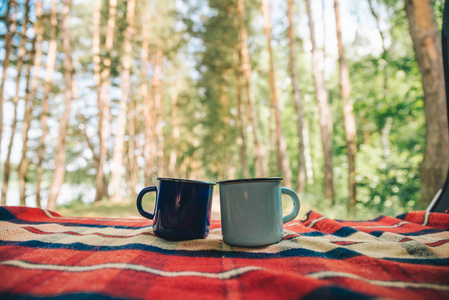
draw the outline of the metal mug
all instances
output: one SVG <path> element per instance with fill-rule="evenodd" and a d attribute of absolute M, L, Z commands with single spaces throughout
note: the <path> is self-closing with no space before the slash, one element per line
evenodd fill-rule
<path fill-rule="evenodd" d="M 282 178 L 278 177 L 260 178 L 219 181 L 221 216 L 223 239 L 225 243 L 236 246 L 254 247 L 267 245 L 279 242 L 283 236 L 283 224 L 292 220 L 298 215 L 300 206 L 299 198 L 293 190 L 281 186 L 281 182 Z M 293 209 L 291 213 L 282 217 L 282 201 L 281 194 L 286 194 L 293 200 Z"/>
<path fill-rule="evenodd" d="M 153 220 L 153 229 L 155 234 L 160 237 L 169 240 L 186 240 L 206 238 L 209 232 L 212 200 L 214 183 L 174 178 L 157 178 L 159 181 L 159 187 L 155 186 L 150 186 L 143 189 L 139 194 L 137 198 L 137 208 L 140 214 L 144 217 Z M 142 202 L 143 196 L 150 192 L 156 192 L 156 200 L 153 213 L 149 213 L 142 208 Z"/>

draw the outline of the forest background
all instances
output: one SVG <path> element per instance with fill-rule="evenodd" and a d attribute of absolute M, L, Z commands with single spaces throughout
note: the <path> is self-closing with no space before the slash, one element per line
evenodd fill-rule
<path fill-rule="evenodd" d="M 443 183 L 449 163 L 449 141 L 441 52 L 442 0 L 286 0 L 282 1 L 254 0 L 179 0 L 161 1 L 139 0 L 34 0 L 0 0 L 0 54 L 1 70 L 0 99 L 0 124 L 2 191 L 0 204 L 36 206 L 52 209 L 81 205 L 90 209 L 98 204 L 133 202 L 139 189 L 156 183 L 156 177 L 176 177 L 212 181 L 237 178 L 282 176 L 284 185 L 299 192 L 302 204 L 336 218 L 369 218 L 381 214 L 394 215 L 426 207 Z"/>

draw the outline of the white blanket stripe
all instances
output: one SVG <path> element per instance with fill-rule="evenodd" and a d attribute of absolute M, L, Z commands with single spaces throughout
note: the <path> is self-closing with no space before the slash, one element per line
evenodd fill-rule
<path fill-rule="evenodd" d="M 241 267 L 217 273 L 190 271 L 165 271 L 140 265 L 125 263 L 110 263 L 94 265 L 78 266 L 68 266 L 47 264 L 31 263 L 26 261 L 16 260 L 0 261 L 0 265 L 6 265 L 25 269 L 40 270 L 47 270 L 78 273 L 83 272 L 89 272 L 106 269 L 111 269 L 128 270 L 142 272 L 164 277 L 183 277 L 192 276 L 223 280 L 230 279 L 251 272 L 268 270 L 268 269 L 255 266 L 251 266 Z M 449 285 L 420 282 L 390 281 L 370 279 L 359 276 L 351 273 L 328 271 L 320 271 L 307 274 L 305 276 L 316 279 L 326 279 L 342 277 L 366 282 L 373 285 L 390 288 L 418 288 L 445 291 L 449 291 Z"/>
<path fill-rule="evenodd" d="M 45 264 L 31 263 L 19 260 L 9 260 L 7 261 L 0 262 L 0 265 L 7 265 L 25 269 L 42 270 L 47 270 L 67 272 L 88 272 L 106 269 L 115 269 L 137 271 L 165 277 L 183 277 L 190 276 L 203 277 L 213 279 L 230 279 L 252 271 L 262 270 L 263 268 L 252 266 L 241 267 L 217 273 L 190 271 L 165 271 L 140 265 L 125 263 L 108 263 L 95 265 L 77 266 L 69 266 Z"/>
<path fill-rule="evenodd" d="M 410 222 L 404 221 L 403 221 L 393 225 L 385 225 L 369 226 L 365 226 L 361 225 L 351 226 L 353 228 L 396 228 L 409 223 Z"/>
<path fill-rule="evenodd" d="M 431 212 L 425 212 L 424 219 L 422 225 L 427 226 L 429 221 L 430 213 Z"/>
<path fill-rule="evenodd" d="M 46 210 L 43 210 L 46 216 L 52 219 L 67 220 L 74 220 L 99 221 L 118 222 L 122 223 L 123 222 L 127 223 L 128 222 L 134 223 L 145 222 L 143 223 L 151 222 L 151 220 L 139 218 L 134 219 L 130 219 L 110 218 L 101 218 L 81 217 L 67 217 L 63 216 L 61 217 L 52 215 L 50 211 Z"/>
<path fill-rule="evenodd" d="M 449 285 L 429 283 L 417 282 L 392 281 L 375 280 L 364 278 L 353 274 L 341 272 L 327 271 L 321 271 L 319 272 L 310 273 L 306 276 L 317 279 L 324 279 L 340 277 L 353 279 L 363 281 L 375 285 L 383 287 L 394 288 L 417 288 L 437 290 L 445 291 L 449 291 Z"/>
<path fill-rule="evenodd" d="M 308 228 L 312 228 L 315 224 L 324 219 L 326 219 L 326 217 L 322 216 L 324 217 L 321 217 L 313 221 L 307 226 Z"/>

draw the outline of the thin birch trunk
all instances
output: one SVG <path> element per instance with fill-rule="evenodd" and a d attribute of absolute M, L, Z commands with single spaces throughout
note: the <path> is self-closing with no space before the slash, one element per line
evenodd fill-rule
<path fill-rule="evenodd" d="M 307 182 L 310 186 L 314 184 L 314 178 L 313 163 L 311 155 L 311 148 L 309 138 L 309 133 L 308 128 L 305 121 L 303 130 L 304 144 L 305 165 L 306 171 Z"/>
<path fill-rule="evenodd" d="M 25 98 L 25 110 L 22 125 L 22 153 L 18 168 L 18 179 L 19 183 L 20 205 L 26 205 L 26 179 L 29 162 L 27 157 L 28 147 L 28 134 L 32 119 L 32 112 L 35 104 L 35 100 L 38 87 L 40 65 L 41 67 L 42 55 L 43 28 L 42 19 L 42 1 L 37 1 L 35 5 L 36 22 L 34 24 L 36 50 L 33 69 L 34 71 L 31 82 L 31 89 Z M 36 206 L 40 208 L 42 206 L 36 197 Z"/>
<path fill-rule="evenodd" d="M 154 167 L 153 169 L 156 176 L 158 175 L 157 166 L 158 168 L 157 155 L 158 155 L 157 150 L 158 145 L 157 128 L 156 130 L 157 124 L 157 113 L 155 91 L 154 81 L 155 79 L 155 73 L 156 57 L 154 53 L 150 53 L 150 64 L 152 67 L 151 90 L 150 96 L 151 102 L 151 112 L 150 110 L 152 124 L 151 125 L 151 134 L 153 138 L 153 143 L 150 145 L 151 147 L 150 157 L 153 157 Z"/>
<path fill-rule="evenodd" d="M 367 129 L 363 129 L 364 140 L 364 144 L 368 145 L 369 143 L 370 145 L 371 138 L 371 134 Z M 365 121 L 367 120 L 363 120 L 363 125 L 365 126 L 367 122 Z"/>
<path fill-rule="evenodd" d="M 145 139 L 144 132 L 140 131 L 145 129 L 142 128 L 142 124 L 143 108 L 142 103 L 139 104 L 136 113 L 135 119 L 136 129 L 136 139 L 135 143 L 136 151 L 136 187 L 139 180 L 140 176 L 139 176 L 141 168 L 137 161 L 141 156 L 144 160 L 144 154 L 143 150 L 144 150 Z"/>
<path fill-rule="evenodd" d="M 156 114 L 156 123 L 155 130 L 156 128 L 157 148 L 157 176 L 161 177 L 165 176 L 164 155 L 164 144 L 162 123 L 163 117 L 163 112 L 161 92 L 161 79 L 162 55 L 162 51 L 159 47 L 156 52 L 155 61 L 155 66 L 153 79 L 154 99 L 154 103 L 155 105 L 154 110 Z"/>
<path fill-rule="evenodd" d="M 5 37 L 4 46 L 5 53 L 3 62 L 2 67 L 2 79 L 0 85 L 0 153 L 1 151 L 1 146 L 3 127 L 3 111 L 4 95 L 4 91 L 7 74 L 8 67 L 10 62 L 10 54 L 12 46 L 12 40 L 16 32 L 17 22 L 17 2 L 14 0 L 8 0 L 7 5 L 7 10 L 5 16 L 5 23 L 7 32 Z M 12 6 L 13 11 L 11 21 L 9 17 Z M 3 206 L 4 197 L 0 200 Z"/>
<path fill-rule="evenodd" d="M 230 179 L 235 178 L 236 172 L 235 164 L 233 161 L 233 157 L 232 152 L 226 149 L 222 149 L 226 151 L 223 156 L 221 173 L 224 179 Z M 222 108 L 223 113 L 224 111 L 223 121 L 226 128 L 230 128 L 230 107 L 229 109 L 230 104 L 228 94 L 227 87 L 224 80 L 223 82 L 222 80 L 220 90 L 220 101 Z M 223 139 L 226 140 L 226 138 Z M 226 143 L 226 141 L 223 142 Z M 225 145 L 226 148 L 226 144 Z"/>
<path fill-rule="evenodd" d="M 265 158 L 265 151 L 260 143 L 258 136 L 258 129 L 255 110 L 254 107 L 254 101 L 251 89 L 251 69 L 249 51 L 247 43 L 247 33 L 244 19 L 245 13 L 244 0 L 237 0 L 237 9 L 241 49 L 242 55 L 242 67 L 244 78 L 244 82 L 247 101 L 247 111 L 252 129 L 253 139 L 253 144 L 255 159 L 255 172 L 256 177 L 265 177 L 267 172 Z"/>
<path fill-rule="evenodd" d="M 127 157 L 127 177 L 127 186 L 130 191 L 130 195 L 133 199 L 136 195 L 136 188 L 138 176 L 138 171 L 135 150 L 136 152 L 136 136 L 137 138 L 136 129 L 136 117 L 137 113 L 136 104 L 135 100 L 133 96 L 133 85 L 131 81 L 130 88 L 130 98 L 128 114 L 128 150 L 126 154 L 125 152 L 125 157 Z"/>
<path fill-rule="evenodd" d="M 172 93 L 171 97 L 172 101 L 172 116 L 173 138 L 173 148 L 170 156 L 169 167 L 170 172 L 170 176 L 175 176 L 176 174 L 176 169 L 178 157 L 179 147 L 179 142 L 180 134 L 178 114 L 178 95 L 176 90 L 173 90 Z"/>
<path fill-rule="evenodd" d="M 432 4 L 431 0 L 405 0 L 405 10 L 409 24 L 409 28 L 415 51 L 415 55 L 420 71 L 423 90 L 424 104 L 426 119 L 426 145 L 424 151 L 424 157 L 420 167 L 420 186 L 421 192 L 420 206 L 424 209 L 443 185 L 446 175 L 449 163 L 449 139 L 446 98 L 442 57 L 442 47 L 435 20 Z"/>
<path fill-rule="evenodd" d="M 47 62 L 46 68 L 45 83 L 44 93 L 41 104 L 42 108 L 41 120 L 41 132 L 40 143 L 37 152 L 38 159 L 36 167 L 36 203 L 41 202 L 41 185 L 43 173 L 43 166 L 42 168 L 45 152 L 45 144 L 48 131 L 48 125 L 47 123 L 49 111 L 48 99 L 52 86 L 52 79 L 55 67 L 57 46 L 56 41 L 57 15 L 57 0 L 52 0 L 50 23 L 51 21 L 50 34 L 50 39 L 48 49 L 46 62 Z"/>
<path fill-rule="evenodd" d="M 293 90 L 293 97 L 297 118 L 297 127 L 299 143 L 298 146 L 298 166 L 297 189 L 300 194 L 304 193 L 305 191 L 306 178 L 305 169 L 304 142 L 303 131 L 303 112 L 301 94 L 298 87 L 298 81 L 296 69 L 296 59 L 295 40 L 296 36 L 293 27 L 293 19 L 294 5 L 293 0 L 288 0 L 288 17 L 289 23 L 288 32 L 290 52 L 290 71 Z"/>
<path fill-rule="evenodd" d="M 381 131 L 381 140 L 383 155 L 384 158 L 388 158 L 390 155 L 390 147 L 389 136 L 390 134 L 393 121 L 393 118 L 391 117 L 387 117 L 384 125 Z"/>
<path fill-rule="evenodd" d="M 60 125 L 56 150 L 55 159 L 55 167 L 51 184 L 47 208 L 50 210 L 56 209 L 58 194 L 59 196 L 60 189 L 64 181 L 65 171 L 65 158 L 66 154 L 65 149 L 67 131 L 69 123 L 72 98 L 72 83 L 73 79 L 72 54 L 71 38 L 72 39 L 70 20 L 71 19 L 70 14 L 72 4 L 72 0 L 65 0 L 62 13 L 62 20 L 63 47 L 64 57 L 63 64 L 65 87 L 64 95 L 65 97 L 65 107 L 63 115 L 60 121 Z"/>
<path fill-rule="evenodd" d="M 226 161 L 229 162 L 229 166 L 228 164 L 224 164 L 224 166 L 226 169 L 226 173 L 227 179 L 232 179 L 236 178 L 236 168 L 234 162 L 233 164 L 233 159 L 230 151 L 226 151 Z"/>
<path fill-rule="evenodd" d="M 356 173 L 356 165 L 355 158 L 357 151 L 357 138 L 355 117 L 353 109 L 353 103 L 350 97 L 351 89 L 349 73 L 345 58 L 341 31 L 339 7 L 339 0 L 334 0 L 334 8 L 336 24 L 337 39 L 340 70 L 340 89 L 343 106 L 343 112 L 345 133 L 347 149 L 348 165 L 348 209 L 352 210 L 356 203 L 356 181 L 355 177 Z"/>
<path fill-rule="evenodd" d="M 189 158 L 185 157 L 184 158 L 181 163 L 180 168 L 180 175 L 181 173 L 183 177 L 184 175 L 184 178 L 188 178 L 187 169 L 187 159 Z"/>
<path fill-rule="evenodd" d="M 143 19 L 142 36 L 142 44 L 141 59 L 142 63 L 141 74 L 142 79 L 141 86 L 141 92 L 143 100 L 143 115 L 144 131 L 145 141 L 143 154 L 145 163 L 144 166 L 144 176 L 145 186 L 149 186 L 152 185 L 153 173 L 153 161 L 152 148 L 153 136 L 152 131 L 154 120 L 152 117 L 152 103 L 150 96 L 148 85 L 148 76 L 147 72 L 148 64 L 148 57 L 149 53 L 148 50 L 149 46 L 148 33 L 149 30 L 148 25 L 149 21 L 147 15 L 149 14 L 145 14 Z"/>
<path fill-rule="evenodd" d="M 373 6 L 372 1 L 373 0 L 368 0 L 369 5 L 371 13 L 373 16 L 375 18 L 379 34 L 381 39 L 383 52 L 382 55 L 382 59 L 386 61 L 387 51 L 385 40 L 385 34 L 381 29 L 380 23 L 380 19 Z M 387 101 L 388 93 L 388 64 L 384 64 L 386 65 L 383 67 L 384 77 L 383 87 L 384 95 L 384 100 Z"/>
<path fill-rule="evenodd" d="M 95 147 L 88 135 L 86 129 L 87 123 L 80 109 L 78 109 L 77 114 L 77 118 L 79 121 L 79 123 L 85 125 L 80 128 L 83 137 L 88 147 L 91 151 L 93 153 L 92 160 L 92 164 L 95 169 L 97 168 L 99 163 L 99 159 L 98 155 L 95 154 Z M 79 99 L 76 95 L 77 89 L 73 87 L 73 99 L 74 101 L 78 101 Z M 75 85 L 74 81 L 71 86 Z"/>
<path fill-rule="evenodd" d="M 99 163 L 96 176 L 96 190 L 95 201 L 99 201 L 103 199 L 103 197 L 108 197 L 108 187 L 105 183 L 105 176 L 103 168 L 108 156 L 107 141 L 109 134 L 110 110 L 110 95 L 109 97 L 111 67 L 112 63 L 111 57 L 111 53 L 113 49 L 114 41 L 115 22 L 117 9 L 117 0 L 109 0 L 109 14 L 107 23 L 106 38 L 104 47 L 107 54 L 103 61 L 104 66 L 100 76 L 101 87 L 100 88 L 100 101 L 98 101 L 100 105 L 99 109 L 101 109 L 101 117 L 99 129 L 100 134 L 100 148 Z"/>
<path fill-rule="evenodd" d="M 307 5 L 307 9 L 312 47 L 312 70 L 318 105 L 319 119 L 324 160 L 324 191 L 325 197 L 329 199 L 332 206 L 334 203 L 334 192 L 333 173 L 332 150 L 332 140 L 333 128 L 331 112 L 330 112 L 328 91 L 326 89 L 323 68 L 320 69 L 320 61 L 321 57 L 318 52 L 318 48 L 316 44 L 312 9 L 311 6 L 311 0 L 306 0 Z"/>
<path fill-rule="evenodd" d="M 26 47 L 27 39 L 26 33 L 28 26 L 30 5 L 29 0 L 25 1 L 25 14 L 23 20 L 21 34 L 20 33 L 21 40 L 18 52 L 18 58 L 16 66 L 17 75 L 16 78 L 16 87 L 14 96 L 12 100 L 14 109 L 13 110 L 13 120 L 11 126 L 11 131 L 10 138 L 7 150 L 7 154 L 4 166 L 4 170 L 2 191 L 1 196 L 2 202 L 6 203 L 6 199 L 9 182 L 10 173 L 11 169 L 11 156 L 17 125 L 17 112 L 20 95 L 19 96 L 20 88 L 19 90 L 20 84 L 26 51 Z M 30 55 L 29 62 L 31 62 L 33 58 L 35 41 L 33 39 L 32 51 L 31 49 Z M 29 83 L 31 64 L 29 64 L 29 69 L 27 75 L 27 88 Z M 25 203 L 21 203 L 21 205 L 25 205 Z"/>
<path fill-rule="evenodd" d="M 249 178 L 249 172 L 247 154 L 247 144 L 245 128 L 246 128 L 245 123 L 243 119 L 243 107 L 242 90 L 242 86 L 241 82 L 242 80 L 241 71 L 239 67 L 236 72 L 237 96 L 237 126 L 240 134 L 237 140 L 239 146 L 240 168 L 242 174 L 244 178 Z"/>
<path fill-rule="evenodd" d="M 36 53 L 35 49 L 36 43 L 36 37 L 34 37 L 31 42 L 32 44 L 31 49 L 29 54 L 29 58 L 27 74 L 26 79 L 26 84 L 24 100 L 25 112 L 23 114 L 30 114 L 29 120 L 31 121 L 32 116 L 31 115 L 31 109 L 29 109 L 30 95 L 32 87 L 32 81 L 31 76 L 33 64 L 30 62 L 34 61 L 34 57 Z M 26 154 L 28 147 L 22 144 L 22 155 L 25 155 L 24 159 L 25 165 L 21 168 L 25 167 L 25 172 L 21 172 L 20 169 L 22 161 L 22 157 L 18 167 L 19 187 L 21 205 L 26 205 L 25 194 L 25 179 L 23 174 L 27 175 L 26 174 L 26 169 L 28 165 Z M 22 136 L 22 140 L 27 144 L 28 137 L 27 137 L 29 125 L 28 126 L 22 122 L 22 133 L 25 136 Z M 41 204 L 36 202 L 36 206 L 40 208 Z M 27 111 L 25 110 L 29 110 L 29 113 Z M 22 177 L 23 181 L 21 182 Z"/>
<path fill-rule="evenodd" d="M 389 94 L 388 89 L 389 91 L 388 82 L 388 64 L 386 63 L 387 55 L 387 50 L 385 40 L 385 33 L 381 30 L 380 21 L 380 17 L 376 12 L 373 5 L 371 0 L 367 0 L 369 5 L 371 13 L 375 19 L 377 26 L 380 38 L 381 38 L 383 52 L 382 54 L 382 58 L 385 62 L 385 65 L 383 67 L 383 96 L 385 103 L 387 103 Z M 386 120 L 385 124 L 381 131 L 381 140 L 384 158 L 386 158 L 390 155 L 389 136 L 393 120 L 390 116 Z M 365 142 L 369 140 L 369 131 L 364 131 Z"/>
<path fill-rule="evenodd" d="M 264 29 L 267 40 L 267 46 L 269 54 L 269 59 L 270 69 L 269 74 L 270 80 L 270 91 L 271 105 L 274 111 L 275 123 L 275 130 L 277 153 L 277 157 L 278 169 L 281 173 L 283 177 L 283 183 L 285 186 L 290 188 L 292 185 L 292 173 L 287 151 L 287 145 L 283 134 L 280 114 L 274 67 L 274 58 L 271 43 L 271 25 L 269 8 L 267 0 L 261 0 L 261 7 L 264 18 Z"/>
<path fill-rule="evenodd" d="M 322 0 L 321 6 L 322 10 L 321 18 L 323 25 L 322 29 L 323 41 L 322 47 L 323 65 L 323 72 L 325 75 L 326 67 L 326 17 L 325 15 L 326 11 L 325 4 L 325 0 Z"/>
<path fill-rule="evenodd" d="M 121 83 L 122 95 L 119 104 L 118 129 L 115 138 L 115 144 L 113 157 L 114 165 L 111 181 L 113 192 L 111 199 L 112 202 L 117 202 L 121 200 L 122 173 L 123 161 L 123 152 L 124 138 L 126 126 L 127 104 L 129 94 L 130 82 L 130 72 L 132 60 L 132 41 L 134 33 L 134 28 L 135 0 L 129 0 L 127 3 L 127 14 L 126 19 L 128 24 L 125 31 L 123 63 L 123 70 L 121 76 Z"/>
<path fill-rule="evenodd" d="M 100 26 L 101 10 L 101 6 L 102 0 L 95 0 L 94 4 L 93 21 L 93 37 L 92 41 L 93 63 L 93 68 L 95 83 L 95 89 L 97 96 L 97 100 L 99 109 L 98 114 L 100 120 L 102 115 L 101 104 L 100 90 L 101 80 L 101 70 L 100 66 L 101 62 L 100 53 Z M 101 127 L 99 132 L 101 136 Z M 101 119 L 99 122 L 101 123 Z"/>
<path fill-rule="evenodd" d="M 95 169 L 97 169 L 99 162 L 99 158 L 98 154 L 95 153 L 95 147 L 88 135 L 87 132 L 87 123 L 85 118 L 81 111 L 80 106 L 78 106 L 77 114 L 77 118 L 80 124 L 83 124 L 79 128 L 85 141 L 86 142 L 89 149 L 91 150 L 92 154 L 92 164 Z M 78 89 L 74 80 L 72 78 L 72 89 L 73 101 L 79 102 L 79 93 Z"/>
<path fill-rule="evenodd" d="M 103 122 L 103 110 L 104 112 L 101 90 L 101 67 L 100 46 L 101 48 L 100 31 L 101 10 L 102 0 L 95 0 L 94 4 L 93 21 L 93 34 L 92 41 L 93 63 L 93 68 L 95 84 L 95 91 L 97 96 L 98 116 L 98 132 L 100 147 L 99 152 L 97 156 L 98 160 L 95 167 L 96 171 L 96 175 L 95 186 L 96 190 L 95 201 L 101 200 L 105 190 L 104 169 L 103 171 L 104 163 L 104 159 L 100 161 L 102 148 L 101 147 L 104 140 L 102 128 Z M 94 157 L 96 152 L 94 148 L 92 149 Z M 86 139 L 88 140 L 87 134 Z"/>
<path fill-rule="evenodd" d="M 270 109 L 270 114 L 268 120 L 268 137 L 269 145 L 267 146 L 268 166 L 269 173 L 274 174 L 280 173 L 279 172 L 279 167 L 277 157 L 277 152 L 275 148 L 276 144 L 275 135 L 275 128 L 276 126 L 274 120 L 274 114 L 275 114 L 274 110 L 271 106 Z"/>

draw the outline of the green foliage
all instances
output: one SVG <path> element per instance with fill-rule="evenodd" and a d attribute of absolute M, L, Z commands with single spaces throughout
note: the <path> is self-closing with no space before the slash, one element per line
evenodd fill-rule
<path fill-rule="evenodd" d="M 358 174 L 357 179 L 359 187 L 357 210 L 364 208 L 375 213 L 382 213 L 390 215 L 418 208 L 419 194 L 419 187 L 418 168 L 422 158 L 419 147 L 415 147 L 411 152 L 403 148 L 401 152 L 393 150 L 388 158 L 385 158 L 379 146 L 375 147 L 366 145 L 362 145 L 357 158 L 358 168 Z"/>

